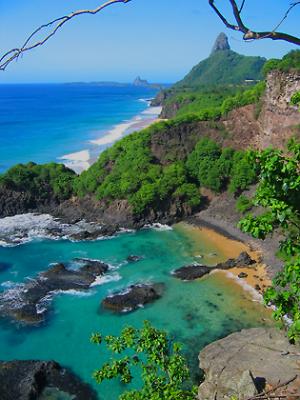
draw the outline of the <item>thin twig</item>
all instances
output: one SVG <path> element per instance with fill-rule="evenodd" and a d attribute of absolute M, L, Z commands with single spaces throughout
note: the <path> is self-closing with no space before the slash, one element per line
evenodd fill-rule
<path fill-rule="evenodd" d="M 18 59 L 20 56 L 26 52 L 41 46 L 45 44 L 48 40 L 54 36 L 57 32 L 65 23 L 78 16 L 86 14 L 90 14 L 94 15 L 97 14 L 104 9 L 114 4 L 119 3 L 127 3 L 132 0 L 109 0 L 94 9 L 88 9 L 78 10 L 69 14 L 55 19 L 47 23 L 42 25 L 30 34 L 21 47 L 12 49 L 5 53 L 0 59 L 0 70 L 4 71 L 11 62 Z M 46 28 L 52 27 L 54 24 L 54 27 L 50 33 L 42 39 L 30 45 L 31 40 L 39 33 Z"/>
<path fill-rule="evenodd" d="M 272 398 L 271 396 L 267 396 L 280 388 L 281 388 L 286 386 L 292 382 L 297 379 L 298 375 L 295 375 L 293 378 L 285 382 L 281 383 L 269 390 L 261 393 L 257 395 L 247 399 L 248 400 L 260 400 L 265 399 Z M 265 397 L 262 397 L 263 396 Z M 275 397 L 276 399 L 276 396 Z"/>

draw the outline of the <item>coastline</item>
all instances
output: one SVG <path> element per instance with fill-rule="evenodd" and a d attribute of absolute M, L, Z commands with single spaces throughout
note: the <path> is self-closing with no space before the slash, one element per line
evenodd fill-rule
<path fill-rule="evenodd" d="M 78 174 L 79 174 L 89 168 L 92 164 L 96 162 L 101 152 L 112 145 L 117 141 L 134 132 L 142 130 L 150 126 L 155 123 L 160 121 L 159 116 L 163 107 L 152 107 L 149 102 L 145 100 L 149 107 L 128 121 L 123 121 L 113 127 L 98 138 L 90 140 L 86 145 L 90 148 L 64 155 L 58 158 L 65 166 L 73 170 Z"/>
<path fill-rule="evenodd" d="M 212 274 L 218 274 L 228 277 L 232 279 L 246 290 L 252 294 L 254 299 L 262 299 L 262 292 L 271 285 L 271 278 L 268 272 L 267 266 L 262 259 L 262 249 L 253 248 L 250 243 L 241 240 L 224 229 L 216 229 L 212 226 L 204 223 L 203 224 L 198 219 L 196 224 L 189 220 L 177 225 L 179 229 L 186 233 L 195 240 L 195 257 L 199 257 L 198 254 L 197 243 L 204 243 L 206 247 L 216 249 L 216 254 L 212 261 L 212 265 L 230 258 L 236 258 L 242 252 L 247 252 L 257 263 L 253 266 L 244 266 L 232 268 L 226 271 L 220 270 L 213 271 Z M 239 275 L 242 272 L 248 275 L 240 279 Z"/>

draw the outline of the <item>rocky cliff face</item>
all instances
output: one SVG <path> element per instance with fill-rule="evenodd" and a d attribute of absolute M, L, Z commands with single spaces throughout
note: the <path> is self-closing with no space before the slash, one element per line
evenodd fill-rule
<path fill-rule="evenodd" d="M 263 101 L 263 106 L 258 120 L 261 132 L 259 139 L 259 145 L 264 148 L 270 145 L 277 146 L 281 146 L 286 139 L 299 131 L 300 117 L 297 106 L 292 106 L 290 103 L 291 98 L 294 93 L 300 90 L 300 75 L 299 71 L 284 72 L 275 70 L 269 73 L 266 83 L 267 85 L 265 95 Z"/>
<path fill-rule="evenodd" d="M 293 94 L 300 90 L 300 71 L 285 72 L 279 71 L 273 71 L 269 73 L 266 82 L 266 90 L 260 104 L 256 105 L 250 105 L 233 110 L 223 121 L 224 125 L 231 135 L 231 139 L 235 147 L 245 148 L 250 147 L 261 149 L 271 146 L 283 148 L 288 139 L 293 136 L 300 137 L 300 115 L 298 107 L 291 105 L 290 101 Z"/>

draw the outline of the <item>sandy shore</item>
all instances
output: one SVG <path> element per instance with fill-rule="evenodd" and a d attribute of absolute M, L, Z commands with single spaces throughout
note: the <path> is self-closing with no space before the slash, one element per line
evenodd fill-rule
<path fill-rule="evenodd" d="M 68 154 L 58 158 L 60 159 L 58 160 L 62 160 L 65 165 L 69 168 L 74 170 L 75 172 L 79 174 L 90 166 L 90 154 L 89 150 L 84 150 L 77 152 Z"/>
<path fill-rule="evenodd" d="M 62 156 L 57 159 L 61 160 L 68 168 L 72 169 L 79 174 L 90 167 L 98 158 L 100 153 L 118 140 L 127 135 L 136 131 L 139 131 L 146 128 L 155 123 L 161 121 L 158 117 L 162 109 L 161 107 L 150 107 L 130 120 L 117 125 L 97 139 L 89 141 L 90 149 L 87 149 Z"/>
<path fill-rule="evenodd" d="M 252 292 L 252 294 L 256 297 L 262 293 L 271 284 L 271 280 L 268 274 L 266 266 L 262 261 L 262 256 L 261 251 L 255 250 L 248 244 L 238 240 L 232 236 L 228 234 L 224 236 L 224 232 L 219 232 L 213 229 L 200 225 L 196 226 L 188 223 L 181 223 L 177 225 L 177 229 L 181 230 L 194 239 L 194 245 L 193 252 L 195 257 L 199 257 L 199 245 L 200 243 L 204 245 L 206 249 L 214 249 L 215 253 L 211 254 L 210 264 L 212 265 L 230 258 L 236 258 L 241 252 L 246 251 L 257 263 L 252 266 L 242 266 L 237 268 L 233 268 L 227 271 L 215 271 L 214 273 L 225 275 L 233 279 L 247 290 Z M 247 273 L 247 277 L 243 278 L 238 278 L 241 272 Z"/>

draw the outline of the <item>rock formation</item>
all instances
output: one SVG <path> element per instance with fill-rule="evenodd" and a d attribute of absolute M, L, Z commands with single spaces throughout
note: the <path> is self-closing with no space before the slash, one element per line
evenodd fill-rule
<path fill-rule="evenodd" d="M 204 382 L 199 386 L 198 400 L 229 400 L 234 396 L 240 400 L 244 400 L 264 391 L 274 388 L 280 383 L 291 382 L 271 394 L 289 393 L 290 394 L 299 393 L 300 386 L 299 365 L 299 347 L 290 344 L 284 334 L 280 330 L 273 328 L 254 328 L 231 334 L 225 338 L 210 344 L 201 351 L 199 356 L 200 364 L 200 368 L 204 371 L 205 377 Z"/>
<path fill-rule="evenodd" d="M 249 266 L 255 263 L 251 258 L 246 252 L 242 252 L 236 259 L 228 259 L 227 261 L 218 264 L 214 266 L 194 265 L 190 265 L 182 267 L 174 271 L 173 274 L 176 278 L 187 281 L 201 278 L 206 275 L 212 271 L 217 269 L 221 270 L 225 270 L 236 267 Z"/>
<path fill-rule="evenodd" d="M 214 53 L 219 51 L 230 50 L 230 46 L 228 40 L 228 38 L 225 33 L 221 32 L 218 36 L 213 47 L 211 54 L 215 54 Z"/>
<path fill-rule="evenodd" d="M 102 275 L 110 268 L 105 264 L 99 261 L 83 259 L 74 260 L 82 266 L 77 270 L 68 269 L 62 264 L 56 264 L 47 271 L 40 274 L 35 280 L 31 280 L 27 283 L 20 285 L 15 288 L 4 291 L 0 296 L 0 316 L 6 318 L 25 324 L 38 324 L 44 320 L 49 308 L 51 298 L 55 292 L 60 291 L 76 290 L 79 291 L 87 290 L 96 279 L 97 277 Z"/>
<path fill-rule="evenodd" d="M 129 312 L 135 310 L 140 307 L 144 305 L 154 301 L 160 298 L 162 294 L 164 288 L 164 284 L 153 284 L 151 285 L 141 284 L 139 285 L 133 285 L 129 287 L 123 291 L 109 296 L 104 299 L 102 303 L 103 307 L 111 310 L 117 312 Z"/>
<path fill-rule="evenodd" d="M 46 398 L 66 398 L 64 397 L 58 397 L 59 395 L 78 400 L 96 400 L 98 395 L 86 384 L 82 382 L 70 371 L 62 367 L 57 363 L 53 361 L 31 361 L 10 361 L 8 362 L 0 361 L 0 394 L 1 400 L 39 400 L 42 394 Z"/>

